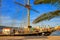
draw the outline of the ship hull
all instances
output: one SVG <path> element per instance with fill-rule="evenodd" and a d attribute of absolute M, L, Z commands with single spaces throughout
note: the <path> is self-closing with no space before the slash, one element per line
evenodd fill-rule
<path fill-rule="evenodd" d="M 52 33 L 50 32 L 44 32 L 42 33 L 38 33 L 26 34 L 12 34 L 6 35 L 8 34 L 4 35 L 6 34 L 0 35 L 1 36 L 48 36 Z M 44 33 L 44 34 L 43 35 L 43 33 Z"/>

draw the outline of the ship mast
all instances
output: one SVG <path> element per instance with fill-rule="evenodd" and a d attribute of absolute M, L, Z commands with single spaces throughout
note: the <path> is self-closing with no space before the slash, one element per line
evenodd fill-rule
<path fill-rule="evenodd" d="M 27 11 L 28 21 L 28 29 L 30 25 L 30 9 L 28 7 Z M 30 0 L 28 0 L 27 3 L 27 5 L 31 6 L 30 5 Z"/>
<path fill-rule="evenodd" d="M 27 0 L 27 1 L 26 5 L 20 4 L 22 3 L 14 2 L 17 4 L 26 8 L 27 8 L 27 13 L 28 19 L 27 17 L 28 23 L 29 24 L 27 24 L 29 29 L 30 27 L 31 29 L 30 22 L 30 10 L 32 10 L 38 13 L 40 13 L 38 11 L 33 9 L 34 8 L 31 8 L 30 4 L 30 0 Z"/>

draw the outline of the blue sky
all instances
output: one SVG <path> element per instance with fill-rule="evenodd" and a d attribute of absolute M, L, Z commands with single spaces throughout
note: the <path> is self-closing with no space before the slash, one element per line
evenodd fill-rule
<path fill-rule="evenodd" d="M 1 19 L 0 25 L 10 26 L 14 26 L 18 27 L 23 26 L 27 26 L 27 9 L 26 8 L 16 4 L 13 2 L 15 1 L 19 2 L 25 5 L 26 2 L 21 0 L 2 0 L 2 3 L 0 15 L 0 21 Z M 30 0 L 30 4 L 32 8 L 39 11 L 39 13 L 33 12 L 35 11 L 30 10 L 30 19 L 31 25 L 35 27 L 36 26 L 42 26 L 47 25 L 45 26 L 49 25 L 54 27 L 55 26 L 60 25 L 60 17 L 56 17 L 48 21 L 47 20 L 42 22 L 40 22 L 37 24 L 32 24 L 33 20 L 37 18 L 39 16 L 45 13 L 57 10 L 57 7 L 53 5 L 49 4 L 44 4 L 34 5 L 34 2 L 33 4 L 34 0 L 32 1 L 33 0 Z"/>

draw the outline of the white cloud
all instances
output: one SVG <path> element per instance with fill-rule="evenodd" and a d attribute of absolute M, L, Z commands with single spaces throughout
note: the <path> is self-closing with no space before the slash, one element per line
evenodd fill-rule
<path fill-rule="evenodd" d="M 20 27 L 21 23 L 21 21 L 19 20 L 12 20 L 11 17 L 7 16 L 0 16 L 0 25 L 7 26 L 9 26 Z"/>

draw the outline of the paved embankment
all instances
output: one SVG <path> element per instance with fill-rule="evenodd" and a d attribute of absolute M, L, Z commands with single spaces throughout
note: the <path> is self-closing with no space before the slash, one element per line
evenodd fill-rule
<path fill-rule="evenodd" d="M 43 36 L 0 36 L 0 40 L 60 40 L 60 36 L 51 36 L 45 37 L 47 36 L 41 37 Z"/>

